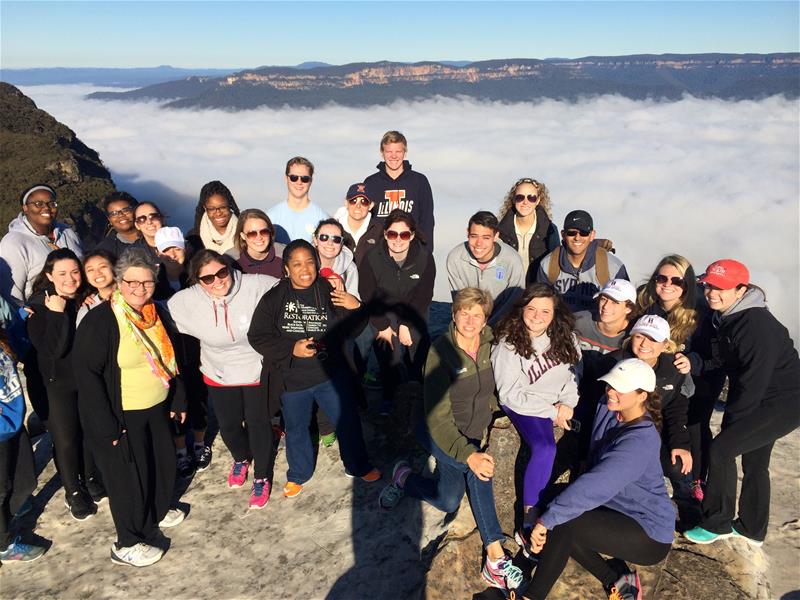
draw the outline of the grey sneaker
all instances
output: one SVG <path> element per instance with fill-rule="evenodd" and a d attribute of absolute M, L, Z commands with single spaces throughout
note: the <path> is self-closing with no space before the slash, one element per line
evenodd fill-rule
<path fill-rule="evenodd" d="M 159 561 L 164 556 L 164 550 L 141 542 L 129 547 L 117 548 L 113 543 L 111 549 L 111 559 L 113 563 L 138 567 L 143 567 L 151 565 Z"/>
<path fill-rule="evenodd" d="M 160 521 L 159 526 L 161 528 L 169 528 L 174 527 L 181 523 L 186 518 L 186 513 L 182 510 L 178 508 L 172 508 L 174 509 L 169 509 L 167 513 L 164 518 Z"/>

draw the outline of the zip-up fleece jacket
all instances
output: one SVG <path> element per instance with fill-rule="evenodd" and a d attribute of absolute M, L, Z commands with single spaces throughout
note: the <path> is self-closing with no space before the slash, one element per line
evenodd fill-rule
<path fill-rule="evenodd" d="M 397 179 L 392 179 L 385 171 L 385 162 L 381 161 L 376 167 L 379 171 L 367 177 L 364 182 L 368 196 L 374 203 L 373 214 L 373 222 L 382 226 L 384 220 L 393 209 L 399 208 L 411 214 L 431 253 L 434 247 L 434 205 L 431 187 L 426 176 L 418 172 L 412 170 L 412 165 L 407 161 L 403 161 L 403 171 Z"/>
<path fill-rule="evenodd" d="M 526 284 L 535 281 L 541 259 L 547 254 L 560 245 L 560 238 L 558 230 L 541 206 L 536 207 L 536 226 L 528 245 L 529 261 L 524 265 L 526 272 L 525 278 Z M 514 223 L 515 216 L 513 210 L 509 210 L 499 222 L 500 239 L 506 244 L 512 247 L 515 251 L 519 252 L 519 244 Z"/>
<path fill-rule="evenodd" d="M 661 543 L 672 544 L 676 513 L 665 487 L 660 459 L 661 438 L 652 421 L 646 419 L 627 425 L 618 421 L 617 414 L 608 410 L 605 396 L 598 406 L 593 428 L 589 459 L 589 470 L 581 475 L 551 502 L 541 517 L 542 524 L 549 530 L 571 520 L 592 509 L 603 506 L 622 513 L 634 519 L 651 539 Z"/>
<path fill-rule="evenodd" d="M 689 408 L 689 399 L 694 393 L 691 376 L 682 374 L 674 366 L 674 354 L 668 353 L 661 353 L 653 370 L 656 375 L 656 389 L 661 398 L 662 428 L 661 435 L 664 442 L 670 450 L 679 449 L 689 450 L 691 447 L 689 434 L 686 428 Z M 603 357 L 608 359 L 606 373 L 618 362 L 628 358 L 635 358 L 634 354 L 628 349 L 621 349 Z"/>
<path fill-rule="evenodd" d="M 9 224 L 9 231 L 0 241 L 0 268 L 2 272 L 0 276 L 0 293 L 21 305 L 26 303 L 31 293 L 33 281 L 41 271 L 48 255 L 53 250 L 53 246 L 70 249 L 80 258 L 84 257 L 81 243 L 75 231 L 62 223 L 55 224 L 52 238 L 37 234 L 22 212 Z"/>
<path fill-rule="evenodd" d="M 787 330 L 767 309 L 763 293 L 757 289 L 749 289 L 742 299 L 723 313 L 715 312 L 713 322 L 718 331 L 720 356 L 729 379 L 729 390 L 722 425 L 726 427 L 758 410 L 784 410 L 796 416 L 800 407 L 800 359 Z"/>
<path fill-rule="evenodd" d="M 72 361 L 78 392 L 79 409 L 84 435 L 98 444 L 99 449 L 120 438 L 122 431 L 126 429 L 122 405 L 121 372 L 118 361 L 120 338 L 119 325 L 109 302 L 104 302 L 87 313 L 77 330 L 72 355 Z M 166 401 L 170 403 L 170 410 L 176 413 L 185 412 L 186 408 L 185 390 L 181 373 L 185 366 L 185 361 L 182 342 L 173 322 L 164 308 L 156 304 L 157 312 L 164 325 L 175 351 L 179 374 L 170 381 L 170 390 Z"/>
<path fill-rule="evenodd" d="M 436 269 L 433 256 L 418 240 L 413 239 L 402 267 L 390 256 L 385 240 L 367 255 L 359 270 L 360 279 L 359 288 L 362 301 L 367 304 L 374 300 L 385 302 L 388 306 L 387 312 L 393 312 L 398 315 L 399 323 L 419 329 L 421 323 L 427 322 L 428 310 L 432 300 Z M 390 326 L 390 320 L 386 313 L 371 316 L 370 322 L 379 332 Z"/>
<path fill-rule="evenodd" d="M 27 321 L 28 335 L 38 354 L 38 367 L 45 384 L 55 384 L 72 389 L 76 386 L 72 364 L 72 354 L 75 336 L 78 307 L 74 299 L 67 299 L 64 312 L 51 311 L 45 304 L 45 291 L 35 294 L 30 300 L 30 305 L 34 312 Z M 47 291 L 48 294 L 55 295 L 55 288 L 51 285 Z"/>
<path fill-rule="evenodd" d="M 559 265 L 560 271 L 556 280 L 553 285 L 560 292 L 572 311 L 589 310 L 595 306 L 594 296 L 602 286 L 597 277 L 595 265 L 595 259 L 597 248 L 597 241 L 593 240 L 590 244 L 580 267 L 576 268 L 569 262 L 566 247 L 559 254 Z M 608 258 L 609 275 L 610 279 L 630 279 L 621 260 L 609 251 Z M 550 261 L 554 255 L 553 250 L 541 260 L 536 277 L 537 282 L 549 283 L 548 274 Z"/>
<path fill-rule="evenodd" d="M 580 378 L 581 362 L 574 365 L 559 362 L 544 356 L 550 345 L 549 336 L 545 333 L 532 339 L 532 343 L 534 351 L 530 358 L 526 359 L 518 354 L 512 346 L 501 340 L 492 348 L 491 357 L 497 388 L 499 403 L 518 414 L 535 417 L 555 419 L 557 415 L 556 403 L 564 404 L 574 408 L 578 402 L 578 383 Z M 573 333 L 573 342 L 578 350 L 579 360 L 581 355 L 577 340 Z"/>
<path fill-rule="evenodd" d="M 444 452 L 459 462 L 466 463 L 468 457 L 475 452 L 480 452 L 480 444 L 491 421 L 492 414 L 497 404 L 494 379 L 490 356 L 493 333 L 487 325 L 482 332 L 476 361 L 458 346 L 454 339 L 455 328 L 452 322 L 449 329 L 433 343 L 426 360 L 424 384 L 424 400 L 426 424 L 433 440 Z"/>
<path fill-rule="evenodd" d="M 209 379 L 224 386 L 248 385 L 259 382 L 261 373 L 261 357 L 249 343 L 247 336 L 253 313 L 262 296 L 278 282 L 276 278 L 265 275 L 243 274 L 231 269 L 232 285 L 225 298 L 216 298 L 207 293 L 199 283 L 175 294 L 166 303 L 179 332 L 199 338 L 201 350 L 200 371 Z"/>
<path fill-rule="evenodd" d="M 493 259 L 481 269 L 476 259 L 472 256 L 467 241 L 455 247 L 448 255 L 446 265 L 449 286 L 453 297 L 459 290 L 469 287 L 475 287 L 488 291 L 495 302 L 489 323 L 493 323 L 509 309 L 513 303 L 523 292 L 525 285 L 525 269 L 517 252 L 503 242 L 495 242 Z"/>

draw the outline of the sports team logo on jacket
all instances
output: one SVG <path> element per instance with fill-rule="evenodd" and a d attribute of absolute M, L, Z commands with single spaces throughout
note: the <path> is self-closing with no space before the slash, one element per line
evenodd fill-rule
<path fill-rule="evenodd" d="M 398 208 L 408 213 L 412 212 L 414 200 L 406 199 L 406 189 L 399 190 L 386 190 L 384 193 L 384 200 L 379 203 L 377 214 L 378 217 L 387 217 L 391 211 Z"/>
<path fill-rule="evenodd" d="M 560 364 L 559 360 L 552 359 L 545 356 L 537 356 L 528 370 L 529 381 L 532 385 L 534 383 L 539 379 L 548 371 L 552 368 Z"/>

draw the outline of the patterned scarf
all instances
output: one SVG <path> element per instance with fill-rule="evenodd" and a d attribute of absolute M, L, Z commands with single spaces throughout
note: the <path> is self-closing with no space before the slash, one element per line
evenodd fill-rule
<path fill-rule="evenodd" d="M 121 294 L 120 290 L 116 288 L 110 299 L 110 305 L 115 315 L 126 323 L 128 330 L 141 348 L 150 366 L 152 373 L 161 380 L 165 387 L 169 387 L 169 382 L 178 372 L 174 349 L 165 328 L 156 311 L 155 304 L 151 301 L 144 306 L 140 314 L 127 303 Z"/>

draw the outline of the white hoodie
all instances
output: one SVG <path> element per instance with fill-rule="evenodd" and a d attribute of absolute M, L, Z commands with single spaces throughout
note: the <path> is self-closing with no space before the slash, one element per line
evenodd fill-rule
<path fill-rule="evenodd" d="M 363 220 L 361 225 L 358 230 L 351 230 L 348 221 L 348 212 L 346 206 L 341 206 L 335 213 L 334 218 L 341 224 L 345 231 L 352 236 L 356 245 L 357 245 L 360 239 L 367 230 L 369 226 L 372 216 L 368 211 L 366 218 Z"/>
<path fill-rule="evenodd" d="M 0 269 L 1 291 L 4 296 L 9 297 L 21 305 L 25 304 L 30 295 L 33 281 L 41 271 L 48 255 L 54 247 L 71 249 L 80 259 L 84 256 L 80 240 L 74 230 L 62 223 L 56 223 L 54 229 L 54 241 L 45 235 L 40 235 L 32 228 L 24 214 L 20 213 L 9 225 L 9 231 L 0 241 Z"/>

